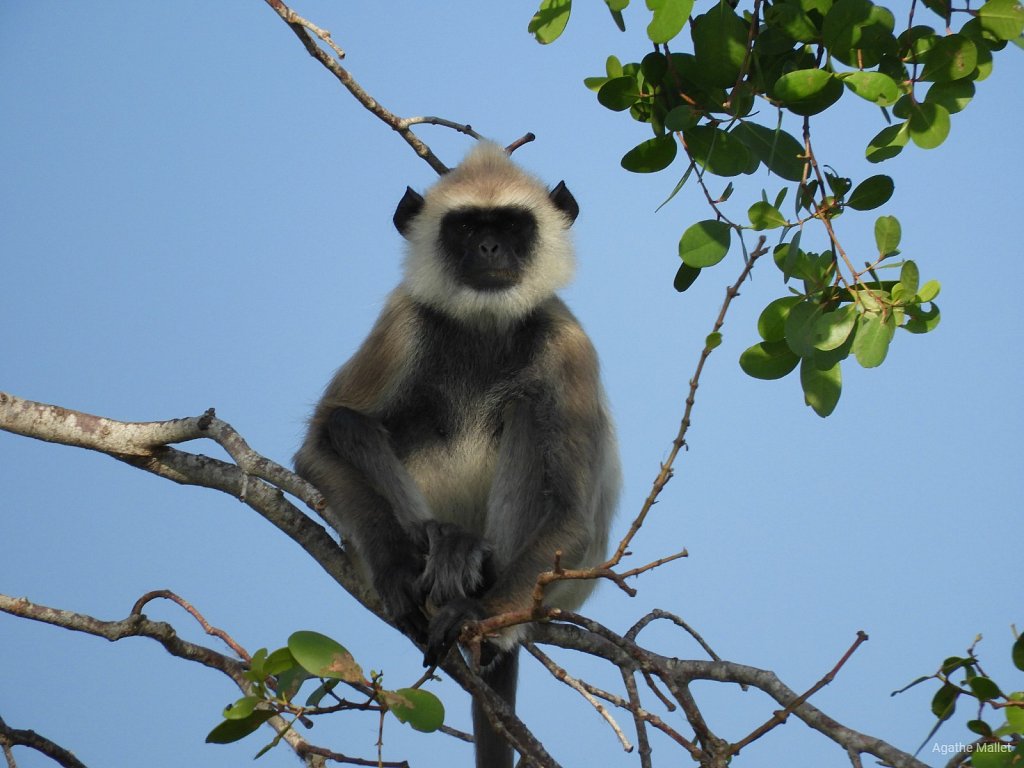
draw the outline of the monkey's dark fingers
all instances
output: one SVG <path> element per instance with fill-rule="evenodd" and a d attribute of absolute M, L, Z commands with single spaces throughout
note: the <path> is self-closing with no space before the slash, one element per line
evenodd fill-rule
<path fill-rule="evenodd" d="M 408 559 L 403 563 L 392 563 L 390 568 L 382 569 L 382 576 L 374 579 L 374 586 L 382 601 L 389 616 L 402 632 L 422 644 L 426 642 L 428 634 L 428 623 L 422 609 L 423 603 L 423 592 L 419 585 L 420 574 L 416 565 Z"/>
<path fill-rule="evenodd" d="M 481 620 L 486 617 L 486 613 L 479 601 L 471 598 L 461 598 L 450 603 L 440 610 L 430 621 L 426 650 L 424 656 L 424 666 L 429 667 L 440 663 L 456 643 L 463 628 L 467 623 Z"/>

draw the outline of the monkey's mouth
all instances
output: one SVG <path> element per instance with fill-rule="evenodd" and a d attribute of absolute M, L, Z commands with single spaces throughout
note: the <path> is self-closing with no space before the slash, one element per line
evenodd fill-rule
<path fill-rule="evenodd" d="M 515 270 L 495 268 L 491 269 L 478 269 L 465 276 L 465 282 L 471 287 L 477 290 L 488 291 L 495 291 L 510 288 L 518 282 L 519 275 Z"/>

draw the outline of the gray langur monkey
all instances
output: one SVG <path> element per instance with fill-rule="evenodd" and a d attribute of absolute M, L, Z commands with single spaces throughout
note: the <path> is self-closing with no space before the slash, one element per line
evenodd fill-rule
<path fill-rule="evenodd" d="M 515 165 L 500 146 L 484 142 L 422 196 L 408 188 L 396 211 L 393 223 L 408 242 L 403 280 L 391 294 L 369 337 L 330 382 L 311 419 L 307 436 L 295 459 L 296 471 L 321 491 L 327 501 L 326 519 L 337 528 L 398 628 L 426 646 L 425 665 L 442 661 L 466 622 L 529 607 L 537 575 L 552 568 L 559 550 L 564 568 L 588 567 L 603 561 L 620 484 L 617 446 L 592 343 L 556 292 L 571 279 L 575 261 L 568 231 L 579 208 L 563 181 L 551 190 Z M 521 626 L 489 640 L 482 676 L 514 708 L 517 670 L 517 646 L 527 635 Z M 512 750 L 492 729 L 478 701 L 473 704 L 477 767 L 500 768 L 512 765 Z M 593 589 L 593 581 L 561 581 L 547 588 L 546 605 L 577 609 Z"/>

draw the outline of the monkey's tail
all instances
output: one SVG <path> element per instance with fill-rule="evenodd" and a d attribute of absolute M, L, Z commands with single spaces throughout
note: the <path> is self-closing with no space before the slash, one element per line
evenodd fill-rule
<path fill-rule="evenodd" d="M 472 715 L 476 748 L 476 768 L 513 768 L 513 750 L 502 737 L 495 732 L 478 700 L 474 698 L 472 705 Z M 516 646 L 509 651 L 501 654 L 489 665 L 481 671 L 481 676 L 502 699 L 514 710 L 515 709 L 518 669 L 519 646 Z"/>

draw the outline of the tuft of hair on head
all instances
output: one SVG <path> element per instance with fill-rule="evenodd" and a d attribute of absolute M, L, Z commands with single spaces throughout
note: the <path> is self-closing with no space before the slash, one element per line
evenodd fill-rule
<path fill-rule="evenodd" d="M 460 164 L 444 175 L 420 197 L 409 189 L 399 207 L 408 206 L 418 209 L 400 230 L 407 240 L 403 287 L 413 298 L 453 318 L 483 326 L 504 326 L 526 316 L 571 281 L 575 269 L 575 258 L 569 230 L 578 212 L 575 201 L 562 182 L 550 191 L 544 183 L 512 161 L 505 149 L 491 141 L 482 141 L 471 150 Z M 537 224 L 537 236 L 533 257 L 520 282 L 506 289 L 495 291 L 480 291 L 456 282 L 437 253 L 441 222 L 449 212 L 469 208 L 506 208 L 518 208 L 531 212 Z"/>

